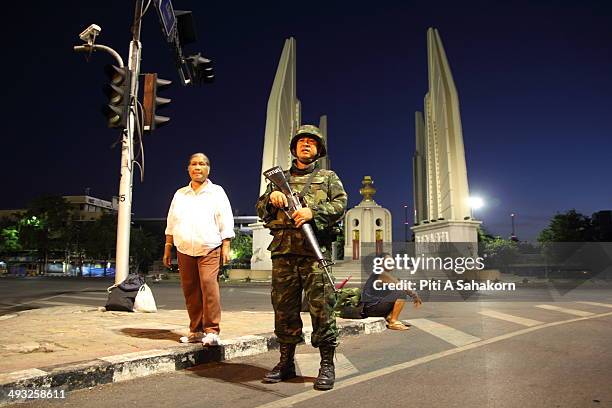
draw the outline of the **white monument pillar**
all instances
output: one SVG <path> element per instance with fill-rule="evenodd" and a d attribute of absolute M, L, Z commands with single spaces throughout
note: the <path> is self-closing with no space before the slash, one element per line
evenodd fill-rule
<path fill-rule="evenodd" d="M 260 175 L 260 186 L 259 195 L 263 194 L 266 190 L 267 182 L 262 173 L 266 170 L 279 165 L 284 169 L 289 168 L 291 163 L 291 154 L 289 148 L 290 141 L 300 123 L 300 104 L 296 95 L 296 42 L 294 38 L 290 38 L 285 41 L 268 102 L 262 163 Z M 253 255 L 251 259 L 251 270 L 272 270 L 270 253 L 267 249 L 272 239 L 268 229 L 264 227 L 262 221 L 249 225 L 253 230 Z"/>
<path fill-rule="evenodd" d="M 460 114 L 458 95 L 444 49 L 438 31 L 430 27 L 428 31 L 428 74 L 429 88 L 424 101 L 424 117 L 420 112 L 416 112 L 416 151 L 413 162 L 414 202 L 416 216 L 414 230 L 416 242 L 448 242 L 477 243 L 477 230 L 480 223 L 471 219 L 468 182 Z"/>
<path fill-rule="evenodd" d="M 323 139 L 327 148 L 328 154 L 324 157 L 318 160 L 318 164 L 321 169 L 331 169 L 330 164 L 329 152 L 329 148 L 327 136 L 327 115 L 321 115 L 319 122 L 319 128 L 322 134 Z"/>

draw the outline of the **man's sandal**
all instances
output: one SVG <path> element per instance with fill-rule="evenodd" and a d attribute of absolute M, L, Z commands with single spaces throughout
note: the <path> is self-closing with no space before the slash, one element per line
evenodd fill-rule
<path fill-rule="evenodd" d="M 388 322 L 387 324 L 387 328 L 391 330 L 395 330 L 402 331 L 409 330 L 409 327 L 405 325 L 401 322 L 400 321 L 397 321 L 393 322 Z"/>

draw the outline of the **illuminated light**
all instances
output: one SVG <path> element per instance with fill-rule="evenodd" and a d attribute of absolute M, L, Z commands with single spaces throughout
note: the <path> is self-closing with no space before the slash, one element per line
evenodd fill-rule
<path fill-rule="evenodd" d="M 482 208 L 485 204 L 484 205 L 484 200 L 480 197 L 470 197 L 470 207 L 473 209 L 477 209 L 475 210 Z"/>

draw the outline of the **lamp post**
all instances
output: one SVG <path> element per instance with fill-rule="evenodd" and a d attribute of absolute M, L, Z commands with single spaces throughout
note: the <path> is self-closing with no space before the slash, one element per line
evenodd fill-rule
<path fill-rule="evenodd" d="M 512 231 L 510 239 L 513 241 L 518 241 L 515 231 L 515 213 L 512 213 L 510 214 L 511 218 Z"/>
<path fill-rule="evenodd" d="M 405 229 L 405 242 L 408 242 L 408 225 L 409 227 L 408 220 L 408 205 L 404 205 L 405 213 L 405 223 L 404 221 Z"/>

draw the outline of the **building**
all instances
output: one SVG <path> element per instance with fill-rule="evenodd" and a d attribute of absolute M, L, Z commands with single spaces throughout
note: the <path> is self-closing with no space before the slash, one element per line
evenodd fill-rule
<path fill-rule="evenodd" d="M 72 208 L 72 220 L 77 221 L 94 221 L 106 214 L 118 212 L 118 201 L 117 197 L 113 197 L 112 201 L 108 201 L 86 195 L 81 195 L 79 196 L 63 196 L 70 204 Z"/>
<path fill-rule="evenodd" d="M 165 231 L 167 219 L 164 217 L 162 218 L 135 218 L 132 220 L 134 225 L 141 227 L 156 236 L 163 236 Z M 250 216 L 244 215 L 238 216 L 234 215 L 234 229 L 240 232 L 252 235 L 252 228 L 248 225 L 256 222 L 258 218 L 254 215 Z"/>
<path fill-rule="evenodd" d="M 100 218 L 103 214 L 116 213 L 118 212 L 118 201 L 117 197 L 113 197 L 112 202 L 87 195 L 80 195 L 76 196 L 62 196 L 71 205 L 72 221 L 94 221 Z M 7 209 L 5 210 L 0 210 L 0 218 L 8 218 L 16 221 L 18 214 L 27 212 L 27 209 Z"/>
<path fill-rule="evenodd" d="M 4 218 L 8 219 L 12 221 L 17 221 L 18 217 L 18 214 L 27 211 L 24 209 L 3 209 L 5 210 L 0 210 L 0 219 L 4 219 Z"/>

